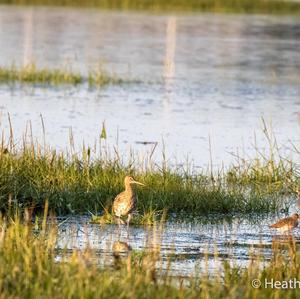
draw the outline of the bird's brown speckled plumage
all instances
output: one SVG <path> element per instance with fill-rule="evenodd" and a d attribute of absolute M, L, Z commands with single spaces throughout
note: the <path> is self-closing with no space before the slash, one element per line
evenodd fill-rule
<path fill-rule="evenodd" d="M 293 214 L 292 216 L 284 218 L 275 223 L 271 225 L 270 224 L 270 228 L 274 228 L 282 232 L 285 232 L 290 231 L 296 227 L 298 226 L 299 220 L 299 215 L 297 214 Z"/>
<path fill-rule="evenodd" d="M 129 225 L 130 220 L 132 216 L 132 214 L 136 208 L 136 197 L 134 191 L 132 187 L 132 183 L 133 184 L 145 185 L 141 183 L 136 181 L 131 177 L 126 175 L 124 182 L 125 186 L 125 191 L 124 191 L 117 195 L 113 203 L 112 210 L 115 216 L 119 218 L 124 217 L 122 216 L 127 216 L 127 224 Z"/>

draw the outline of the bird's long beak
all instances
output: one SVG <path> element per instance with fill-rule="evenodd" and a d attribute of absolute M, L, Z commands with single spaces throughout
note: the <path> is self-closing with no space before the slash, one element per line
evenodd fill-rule
<path fill-rule="evenodd" d="M 137 184 L 142 186 L 146 186 L 146 185 L 137 181 L 132 181 L 131 183 Z"/>

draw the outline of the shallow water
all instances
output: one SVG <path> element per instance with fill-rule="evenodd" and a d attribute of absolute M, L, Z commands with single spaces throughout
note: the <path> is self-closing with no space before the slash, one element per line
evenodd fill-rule
<path fill-rule="evenodd" d="M 113 262 L 116 242 L 122 242 L 123 251 L 119 254 L 125 258 L 127 253 L 131 251 L 125 246 L 130 246 L 133 251 L 140 252 L 159 248 L 162 264 L 158 263 L 156 268 L 164 271 L 168 269 L 168 261 L 173 259 L 168 273 L 175 276 L 189 277 L 202 272 L 213 275 L 222 272 L 222 262 L 226 260 L 232 265 L 246 267 L 249 263 L 254 254 L 264 257 L 267 263 L 273 255 L 272 245 L 275 241 L 284 240 L 288 237 L 281 235 L 268 226 L 286 215 L 275 215 L 263 216 L 255 215 L 226 217 L 221 215 L 210 215 L 196 218 L 192 221 L 168 221 L 162 230 L 156 231 L 152 228 L 130 226 L 128 232 L 126 226 L 122 226 L 120 230 L 117 225 L 109 225 L 103 226 L 89 223 L 88 217 L 77 217 L 65 219 L 59 227 L 58 249 L 82 250 L 88 247 L 93 250 L 95 255 L 94 262 L 100 265 L 112 266 Z M 293 235 L 298 248 L 300 242 L 300 229 L 295 229 Z"/>
<path fill-rule="evenodd" d="M 69 8 L 37 8 L 0 6 L 0 38 L 1 48 L 0 65 L 9 65 L 13 62 L 20 66 L 34 60 L 39 66 L 56 67 L 71 65 L 73 69 L 85 73 L 102 61 L 106 69 L 123 77 L 138 78 L 143 83 L 118 86 L 108 86 L 99 90 L 90 90 L 87 86 L 75 87 L 43 88 L 0 86 L 0 110 L 2 114 L 2 129 L 8 134 L 7 111 L 11 116 L 16 138 L 21 136 L 28 120 L 32 121 L 34 135 L 42 137 L 40 114 L 43 114 L 46 130 L 46 141 L 57 148 L 64 149 L 69 143 L 69 130 L 72 126 L 76 144 L 81 145 L 83 140 L 92 145 L 98 136 L 104 120 L 108 133 L 108 145 L 117 144 L 121 154 L 128 153 L 130 148 L 143 153 L 151 150 L 153 146 L 137 143 L 146 141 L 159 142 L 154 157 L 159 160 L 164 140 L 169 158 L 182 162 L 188 157 L 198 166 L 207 167 L 210 160 L 210 150 L 214 165 L 220 166 L 223 161 L 226 166 L 235 159 L 232 153 L 253 155 L 255 142 L 260 151 L 264 149 L 266 142 L 261 131 L 261 116 L 272 123 L 280 147 L 284 149 L 292 142 L 299 146 L 300 84 L 300 18 L 289 16 L 260 16 L 196 14 L 178 15 L 156 15 Z"/>

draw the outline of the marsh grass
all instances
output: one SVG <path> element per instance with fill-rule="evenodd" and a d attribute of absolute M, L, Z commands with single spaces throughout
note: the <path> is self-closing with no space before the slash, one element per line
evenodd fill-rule
<path fill-rule="evenodd" d="M 90 221 L 90 223 L 103 225 L 108 224 L 117 224 L 116 220 L 113 214 L 107 210 L 105 209 L 103 214 L 101 215 L 96 215 L 92 214 Z"/>
<path fill-rule="evenodd" d="M 171 0 L 167 1 L 161 0 L 116 0 L 112 1 L 106 0 L 1 0 L 0 3 L 9 4 L 32 5 L 43 5 L 66 6 L 76 6 L 97 7 L 107 9 L 132 10 L 147 10 L 160 12 L 161 11 L 193 11 L 208 12 L 229 13 L 233 12 L 240 13 L 255 13 L 278 14 L 296 14 L 300 13 L 300 4 L 292 1 L 276 0 L 185 0 Z"/>
<path fill-rule="evenodd" d="M 144 211 L 143 213 L 134 213 L 132 220 L 131 220 L 130 224 L 136 226 L 152 226 L 157 222 L 161 223 L 165 222 L 166 218 L 166 211 L 157 211 L 150 208 L 148 211 Z M 101 215 L 92 215 L 91 218 L 90 222 L 95 224 L 97 223 L 102 225 L 109 224 L 118 224 L 116 217 L 110 212 L 106 209 L 104 209 L 104 213 Z M 122 219 L 124 222 L 123 224 L 127 223 Z"/>
<path fill-rule="evenodd" d="M 56 215 L 93 213 L 97 214 L 102 211 L 105 206 L 109 212 L 115 196 L 124 189 L 124 177 L 129 174 L 147 186 L 136 190 L 138 196 L 137 209 L 146 215 L 148 220 L 153 216 L 152 212 L 167 209 L 171 213 L 185 213 L 190 216 L 194 214 L 205 213 L 227 213 L 276 212 L 283 208 L 288 209 L 296 197 L 300 183 L 298 177 L 299 165 L 283 158 L 279 155 L 275 158 L 275 150 L 271 143 L 272 153 L 249 161 L 239 158 L 236 164 L 227 170 L 194 172 L 190 167 L 169 167 L 163 157 L 161 164 L 154 163 L 150 157 L 146 157 L 141 161 L 133 154 L 124 162 L 121 155 L 115 147 L 114 156 L 109 150 L 97 147 L 98 141 L 93 148 L 84 146 L 79 152 L 74 149 L 74 138 L 70 136 L 70 151 L 59 152 L 51 149 L 44 140 L 43 144 L 33 140 L 32 134 L 25 134 L 21 142 L 15 141 L 12 126 L 10 132 L 10 137 L 6 140 L 3 134 L 0 149 L 0 209 L 5 212 L 11 206 L 22 208 L 30 207 L 36 211 L 43 209 L 45 200 L 49 200 L 49 207 Z"/>
<path fill-rule="evenodd" d="M 64 250 L 57 251 L 56 244 L 58 237 L 56 224 L 42 220 L 43 224 L 37 234 L 32 223 L 22 220 L 20 212 L 12 217 L 0 217 L 0 298 L 171 298 L 283 298 L 298 298 L 300 294 L 299 288 L 278 289 L 264 286 L 265 279 L 270 280 L 286 281 L 299 278 L 300 272 L 299 254 L 297 252 L 297 245 L 293 237 L 273 243 L 273 258 L 263 266 L 264 258 L 260 253 L 254 254 L 246 267 L 235 266 L 225 261 L 220 271 L 211 276 L 205 269 L 188 278 L 174 277 L 170 271 L 162 271 L 157 267 L 161 262 L 159 247 L 151 248 L 147 251 L 133 251 L 123 242 L 119 242 L 115 248 L 120 253 L 114 254 L 114 265 L 110 267 L 100 267 L 96 265 L 95 259 L 106 258 L 98 255 L 88 247 L 80 251 L 75 249 L 71 253 Z M 253 279 L 259 279 L 262 283 L 261 288 L 253 288 L 251 284 Z M 217 252 L 213 260 L 219 261 Z"/>
<path fill-rule="evenodd" d="M 60 68 L 56 69 L 40 68 L 34 63 L 30 63 L 23 67 L 16 67 L 14 64 L 10 67 L 0 67 L 0 84 L 13 84 L 17 83 L 22 84 L 45 85 L 77 85 L 87 83 L 90 88 L 103 86 L 111 84 L 116 84 L 135 83 L 140 82 L 137 80 L 123 78 L 119 78 L 116 74 L 110 74 L 101 68 L 95 70 L 91 70 L 86 77 L 78 72 L 74 72 L 71 68 Z"/>
<path fill-rule="evenodd" d="M 63 83 L 66 84 L 74 84 L 74 85 L 82 83 L 83 77 L 79 74 L 73 73 L 70 71 L 55 69 L 51 70 L 45 69 L 47 68 L 42 69 L 38 69 L 36 65 L 33 63 L 21 68 L 17 68 L 14 64 L 9 68 L 0 67 L 0 82 L 5 83 L 11 83 L 15 82 L 26 83 L 51 84 L 55 85 Z"/>

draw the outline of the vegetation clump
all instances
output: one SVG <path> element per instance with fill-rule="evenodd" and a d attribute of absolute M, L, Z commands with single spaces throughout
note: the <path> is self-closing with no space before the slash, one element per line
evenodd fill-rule
<path fill-rule="evenodd" d="M 169 213 L 185 213 L 189 215 L 205 213 L 251 213 L 274 212 L 284 209 L 288 209 L 293 203 L 299 191 L 299 165 L 282 157 L 280 153 L 275 154 L 276 148 L 271 148 L 269 156 L 259 156 L 252 160 L 239 159 L 236 164 L 232 166 L 227 170 L 215 171 L 195 171 L 189 167 L 169 167 L 163 159 L 161 165 L 150 161 L 152 157 L 145 157 L 145 161 L 138 163 L 134 155 L 128 157 L 127 162 L 123 162 L 121 153 L 116 152 L 114 156 L 95 148 L 83 147 L 81 152 L 76 152 L 73 148 L 69 151 L 58 152 L 46 145 L 25 137 L 22 143 L 14 141 L 12 137 L 8 140 L 3 139 L 0 148 L 0 209 L 5 212 L 11 204 L 21 208 L 32 207 L 39 209 L 43 208 L 45 200 L 49 200 L 50 209 L 57 215 L 94 213 L 102 211 L 104 206 L 110 208 L 115 197 L 123 190 L 124 179 L 125 175 L 132 175 L 135 179 L 144 183 L 147 187 L 137 190 L 138 199 L 136 208 L 152 218 L 151 211 L 157 211 L 167 209 Z"/>
<path fill-rule="evenodd" d="M 149 211 L 145 211 L 144 213 L 134 213 L 134 216 L 131 221 L 130 224 L 136 226 L 151 226 L 155 224 L 153 223 L 159 222 L 161 223 L 165 221 L 166 212 L 165 211 L 163 212 L 150 209 Z M 119 224 L 118 221 L 120 221 L 122 225 L 127 223 L 122 219 L 117 218 L 111 213 L 106 209 L 105 209 L 103 214 L 101 215 L 92 215 L 90 223 L 98 223 L 102 225 L 109 224 Z"/>
<path fill-rule="evenodd" d="M 169 11 L 191 11 L 206 12 L 229 13 L 253 13 L 276 14 L 300 14 L 300 4 L 295 1 L 273 0 L 171 0 L 167 1 L 161 0 L 116 0 L 112 1 L 106 0 L 0 0 L 0 3 L 6 4 L 29 5 L 42 5 L 65 6 L 94 7 L 105 9 L 130 10 L 143 10 L 160 12 Z"/>
<path fill-rule="evenodd" d="M 23 67 L 19 67 L 19 68 L 14 65 L 10 67 L 0 67 L 0 84 L 12 84 L 17 83 L 22 84 L 45 85 L 53 85 L 55 86 L 64 84 L 69 85 L 77 85 L 87 83 L 89 87 L 99 87 L 111 84 L 115 84 L 115 85 L 135 82 L 135 83 L 139 82 L 138 80 L 124 79 L 120 78 L 114 74 L 109 74 L 101 68 L 96 71 L 90 71 L 87 77 L 84 76 L 78 72 L 75 72 L 70 69 L 58 68 L 59 69 L 38 68 L 35 63 L 31 63 Z"/>

